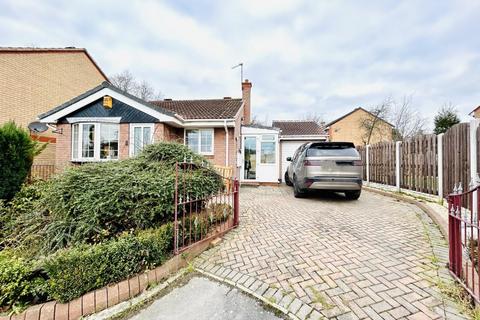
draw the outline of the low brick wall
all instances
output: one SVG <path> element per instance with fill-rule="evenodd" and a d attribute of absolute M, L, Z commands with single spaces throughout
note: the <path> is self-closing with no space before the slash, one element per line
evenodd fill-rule
<path fill-rule="evenodd" d="M 75 320 L 100 311 L 130 299 L 145 291 L 149 285 L 155 284 L 166 278 L 171 274 L 186 266 L 188 261 L 198 255 L 206 249 L 214 239 L 223 235 L 225 233 L 220 233 L 209 241 L 200 241 L 190 247 L 179 255 L 174 256 L 162 265 L 154 269 L 143 272 L 123 281 L 87 293 L 82 296 L 67 303 L 61 303 L 54 301 L 36 305 L 30 307 L 20 314 L 9 316 L 0 316 L 0 320 Z"/>

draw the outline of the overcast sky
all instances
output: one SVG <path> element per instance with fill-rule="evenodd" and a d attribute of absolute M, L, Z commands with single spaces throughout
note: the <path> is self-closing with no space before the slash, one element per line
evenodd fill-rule
<path fill-rule="evenodd" d="M 405 95 L 412 95 L 414 105 L 424 117 L 432 118 L 442 104 L 452 101 L 465 121 L 468 113 L 480 103 L 480 1 L 353 1 L 306 1 L 272 0 L 212 1 L 208 0 L 144 1 L 78 1 L 0 0 L 0 46 L 64 47 L 68 46 L 85 47 L 108 76 L 128 69 L 138 78 L 147 80 L 169 98 L 179 99 L 198 98 L 237 97 L 241 95 L 239 70 L 230 68 L 242 61 L 245 65 L 244 76 L 252 82 L 252 109 L 260 120 L 298 119 L 308 112 L 320 113 L 327 122 L 359 106 L 370 108 L 389 96 L 399 100 Z"/>

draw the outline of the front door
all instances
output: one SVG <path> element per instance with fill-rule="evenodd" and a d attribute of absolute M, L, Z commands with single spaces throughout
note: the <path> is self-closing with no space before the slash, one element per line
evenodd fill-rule
<path fill-rule="evenodd" d="M 257 140 L 255 136 L 245 136 L 244 139 L 244 162 L 243 171 L 244 169 L 243 175 L 245 180 L 256 180 L 257 156 Z"/>

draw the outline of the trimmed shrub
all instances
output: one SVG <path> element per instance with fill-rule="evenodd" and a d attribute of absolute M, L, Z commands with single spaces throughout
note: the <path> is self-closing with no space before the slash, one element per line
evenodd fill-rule
<path fill-rule="evenodd" d="M 186 146 L 170 143 L 161 143 L 148 147 L 145 154 L 141 154 L 138 158 L 106 163 L 87 164 L 69 169 L 47 182 L 41 182 L 33 187 L 27 186 L 12 200 L 10 219 L 4 232 L 8 244 L 15 246 L 20 246 L 35 254 L 49 254 L 59 249 L 75 245 L 97 243 L 113 238 L 125 231 L 151 228 L 173 220 L 174 201 L 175 170 L 173 164 L 176 160 L 176 151 L 186 155 L 192 153 Z M 178 179 L 181 189 L 191 198 L 201 199 L 223 188 L 222 178 L 212 170 L 202 166 L 196 166 L 192 170 L 180 171 Z M 197 155 L 195 159 L 206 160 Z"/>
<path fill-rule="evenodd" d="M 196 163 L 207 162 L 205 158 L 198 154 L 194 152 L 190 149 L 184 145 L 176 143 L 169 142 L 147 145 L 138 157 L 138 158 L 148 162 L 153 161 L 159 162 L 159 161 L 172 166 L 177 162 L 182 162 L 187 161 Z"/>
<path fill-rule="evenodd" d="M 0 309 L 19 308 L 28 304 L 47 300 L 48 296 L 48 284 L 40 272 L 34 269 L 33 264 L 25 260 L 14 255 L 14 253 L 9 251 L 2 251 L 0 254 Z"/>
<path fill-rule="evenodd" d="M 0 176 L 0 199 L 11 199 L 20 188 L 25 181 L 31 168 L 34 156 L 40 153 L 44 147 L 37 142 L 32 140 L 27 131 L 19 127 L 13 122 L 8 122 L 0 127 L 0 168 L 2 168 L 2 173 Z"/>
<path fill-rule="evenodd" d="M 45 260 L 44 267 L 49 277 L 50 293 L 53 298 L 62 302 L 66 302 L 78 297 L 87 292 L 124 279 L 145 269 L 155 267 L 162 264 L 172 252 L 173 238 L 172 224 L 169 223 L 158 228 L 141 231 L 136 234 L 125 234 L 116 239 L 94 245 L 84 245 L 69 249 L 61 250 Z"/>

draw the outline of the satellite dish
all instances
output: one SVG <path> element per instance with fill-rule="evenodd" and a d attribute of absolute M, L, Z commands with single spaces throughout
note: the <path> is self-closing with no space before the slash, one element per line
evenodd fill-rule
<path fill-rule="evenodd" d="M 48 130 L 48 126 L 44 123 L 38 122 L 33 122 L 29 124 L 28 127 L 32 132 L 39 133 L 44 132 Z"/>

